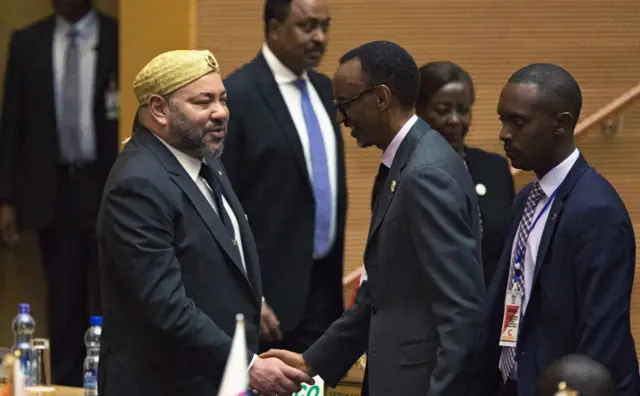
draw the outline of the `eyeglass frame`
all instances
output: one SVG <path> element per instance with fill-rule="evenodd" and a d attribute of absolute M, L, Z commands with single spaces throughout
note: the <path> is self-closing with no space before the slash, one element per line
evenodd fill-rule
<path fill-rule="evenodd" d="M 373 91 L 377 88 L 382 86 L 386 84 L 379 84 L 374 86 L 367 88 L 360 92 L 346 99 L 341 101 L 335 100 L 332 102 L 337 109 L 345 119 L 348 118 L 347 112 L 343 105 L 354 102 L 363 96 Z"/>

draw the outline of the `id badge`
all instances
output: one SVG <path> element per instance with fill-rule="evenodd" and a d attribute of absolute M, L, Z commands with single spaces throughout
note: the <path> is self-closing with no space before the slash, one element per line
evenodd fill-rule
<path fill-rule="evenodd" d="M 501 336 L 500 338 L 499 345 L 503 347 L 516 347 L 519 328 L 519 324 L 521 316 L 522 302 L 522 291 L 510 291 L 506 294 Z"/>
<path fill-rule="evenodd" d="M 111 75 L 110 80 L 108 87 L 105 92 L 104 96 L 105 104 L 105 116 L 107 120 L 114 120 L 118 119 L 119 115 L 120 105 L 119 98 L 119 94 L 116 80 L 114 75 Z"/>

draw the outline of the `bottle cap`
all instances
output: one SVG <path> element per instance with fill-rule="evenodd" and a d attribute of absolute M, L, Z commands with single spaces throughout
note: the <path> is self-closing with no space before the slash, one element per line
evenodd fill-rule
<path fill-rule="evenodd" d="M 102 326 L 102 317 L 100 316 L 91 316 L 90 321 L 90 325 L 93 326 Z"/>
<path fill-rule="evenodd" d="M 30 304 L 26 303 L 20 303 L 19 306 L 19 314 L 29 314 L 30 312 Z"/>

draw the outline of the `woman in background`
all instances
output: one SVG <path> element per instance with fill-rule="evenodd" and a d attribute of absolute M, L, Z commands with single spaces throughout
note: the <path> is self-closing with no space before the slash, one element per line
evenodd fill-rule
<path fill-rule="evenodd" d="M 489 285 L 503 250 L 504 240 L 508 225 L 510 209 L 515 193 L 514 183 L 507 160 L 502 156 L 466 146 L 464 141 L 471 124 L 471 109 L 475 99 L 473 82 L 469 74 L 453 62 L 430 62 L 420 68 L 421 85 L 417 105 L 417 114 L 438 131 L 463 158 L 474 182 L 479 203 L 479 207 L 482 223 L 482 255 L 485 285 Z"/>

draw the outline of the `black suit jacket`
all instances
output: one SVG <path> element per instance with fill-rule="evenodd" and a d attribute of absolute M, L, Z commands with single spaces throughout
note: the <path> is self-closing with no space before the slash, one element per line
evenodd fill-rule
<path fill-rule="evenodd" d="M 302 148 L 296 129 L 277 85 L 264 58 L 261 54 L 226 78 L 224 82 L 229 98 L 230 122 L 222 160 L 228 170 L 231 182 L 246 212 L 257 242 L 264 288 L 265 298 L 280 320 L 281 328 L 284 332 L 294 329 L 302 318 L 311 282 L 315 203 Z M 339 126 L 334 123 L 337 161 L 337 207 L 336 236 L 333 248 L 323 263 L 326 276 L 324 283 L 332 286 L 324 291 L 336 319 L 343 311 L 342 281 L 343 271 L 344 232 L 347 201 L 343 141 Z M 332 103 L 333 93 L 331 81 L 325 76 L 310 69 L 309 78 L 322 100 L 331 120 L 336 120 L 336 110 Z"/>
<path fill-rule="evenodd" d="M 218 159 L 210 163 L 213 172 L 222 172 L 220 179 L 223 194 L 231 206 L 239 224 L 245 256 L 247 276 L 243 270 L 240 255 L 219 218 L 193 180 L 164 144 L 143 127 L 138 127 L 115 163 L 106 185 L 98 219 L 98 230 L 104 325 L 100 355 L 99 382 L 100 394 L 106 396 L 167 395 L 196 396 L 216 394 L 231 346 L 236 314 L 244 314 L 249 360 L 258 349 L 258 335 L 262 291 L 256 250 L 249 224 Z"/>
<path fill-rule="evenodd" d="M 481 308 L 485 290 L 482 278 L 478 205 L 472 181 L 461 158 L 442 137 L 419 118 L 399 147 L 385 183 L 376 201 L 364 257 L 368 278 L 358 290 L 355 304 L 325 332 L 323 336 L 303 354 L 305 361 L 330 385 L 334 386 L 361 355 L 367 351 L 368 394 L 373 396 L 400 395 L 463 395 L 469 390 L 477 328 L 481 318 Z"/>
<path fill-rule="evenodd" d="M 59 156 L 54 93 L 53 54 L 53 38 L 56 17 L 52 16 L 15 32 L 12 36 L 9 49 L 9 57 L 5 77 L 4 105 L 0 131 L 0 202 L 9 203 L 17 206 L 20 227 L 25 229 L 39 230 L 47 226 L 54 218 L 59 175 Z M 99 37 L 94 94 L 94 114 L 97 154 L 96 162 L 87 166 L 82 172 L 82 194 L 77 203 L 77 217 L 86 219 L 88 225 L 94 224 L 104 183 L 118 151 L 118 120 L 106 119 L 105 93 L 111 81 L 118 82 L 118 26 L 115 19 L 99 14 Z"/>
<path fill-rule="evenodd" d="M 633 226 L 624 204 L 613 187 L 580 156 L 560 186 L 550 209 L 538 250 L 530 294 L 524 316 L 521 321 L 516 351 L 517 357 L 518 394 L 522 396 L 534 396 L 535 383 L 540 374 L 557 359 L 568 354 L 583 354 L 604 365 L 611 373 L 619 396 L 640 394 L 640 382 L 636 352 L 630 324 L 630 303 L 635 271 L 636 250 Z M 499 370 L 500 349 L 499 344 L 512 247 L 531 187 L 527 185 L 515 198 L 504 250 L 486 301 L 486 318 L 477 356 L 476 379 L 479 383 L 474 389 L 482 396 L 493 396 L 499 393 L 502 382 Z"/>
<path fill-rule="evenodd" d="M 514 181 L 507 160 L 502 156 L 476 148 L 465 148 L 465 159 L 477 192 L 477 185 L 482 184 L 486 191 L 484 195 L 478 194 L 479 207 L 482 217 L 483 230 L 482 243 L 482 256 L 485 284 L 488 287 L 495 271 L 503 249 L 509 218 L 510 209 L 515 195 Z"/>

